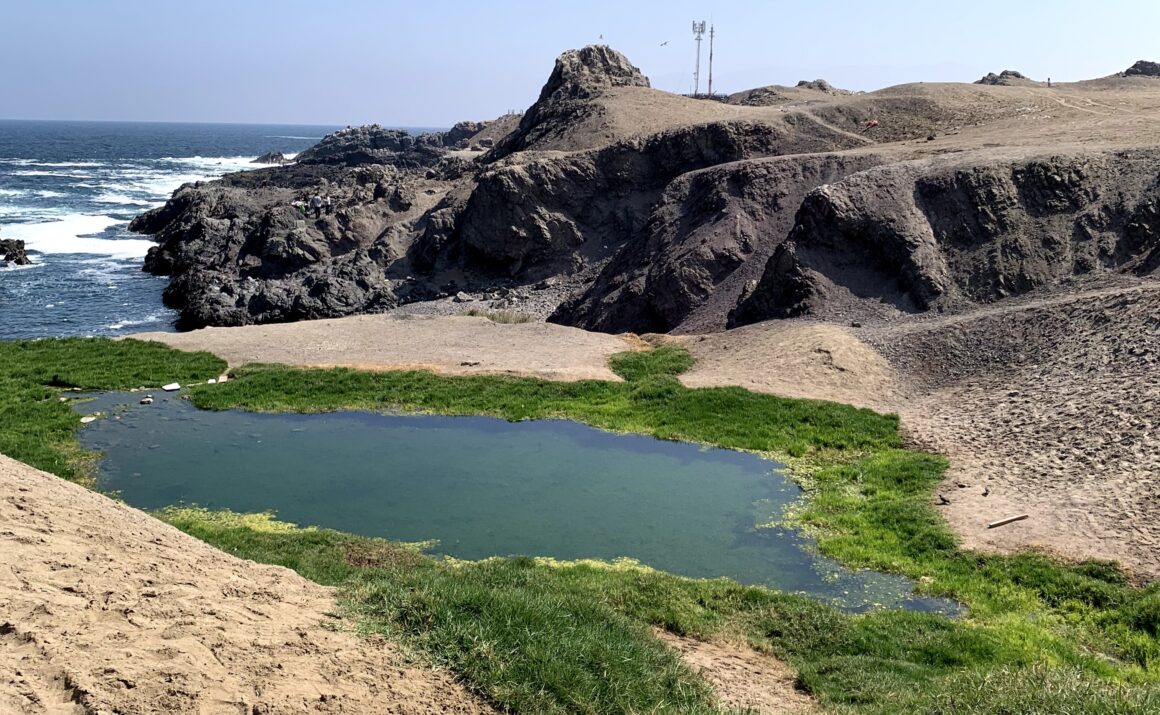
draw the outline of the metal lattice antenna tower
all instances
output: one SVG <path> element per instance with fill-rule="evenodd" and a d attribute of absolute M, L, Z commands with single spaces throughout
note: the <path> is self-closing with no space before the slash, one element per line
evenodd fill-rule
<path fill-rule="evenodd" d="M 694 74 L 694 97 L 699 95 L 700 62 L 701 56 L 701 44 L 703 36 L 706 30 L 706 21 L 693 21 L 692 28 L 694 35 L 697 48 L 695 69 Z"/>
<path fill-rule="evenodd" d="M 711 98 L 713 95 L 713 70 L 714 48 L 715 26 L 711 25 L 709 31 L 709 56 L 708 79 L 708 94 Z"/>

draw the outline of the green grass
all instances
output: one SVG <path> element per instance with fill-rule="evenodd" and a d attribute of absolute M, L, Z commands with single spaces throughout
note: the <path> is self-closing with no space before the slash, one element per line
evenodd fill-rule
<path fill-rule="evenodd" d="M 703 680 L 682 665 L 651 633 L 654 626 L 697 638 L 729 637 L 784 658 L 800 672 L 800 683 L 832 711 L 856 713 L 1159 713 L 1160 587 L 1135 588 L 1113 564 L 1064 565 L 1044 555 L 988 556 L 965 552 L 929 502 L 946 466 L 940 457 L 901 450 L 895 417 L 828 403 L 781 399 L 734 389 L 684 389 L 675 377 L 692 362 L 682 350 L 666 348 L 616 356 L 611 365 L 627 382 L 553 383 L 506 377 L 444 377 L 418 372 L 379 373 L 258 366 L 241 370 L 225 385 L 193 387 L 191 395 L 199 407 L 314 412 L 349 408 L 494 415 L 510 419 L 567 417 L 602 427 L 749 450 L 786 459 L 810 494 L 788 518 L 816 535 L 820 550 L 852 565 L 883 569 L 913 577 L 925 593 L 958 598 L 971 609 L 962 619 L 895 611 L 852 616 L 800 597 L 721 580 L 697 581 L 624 565 L 503 559 L 469 563 L 425 557 L 417 548 L 323 530 L 293 528 L 265 517 L 187 510 L 169 510 L 162 517 L 199 538 L 245 558 L 285 565 L 314 580 L 338 587 L 346 614 L 362 629 L 387 635 L 450 669 L 494 703 L 517 713 L 713 712 L 715 704 Z M 215 375 L 222 365 L 208 356 L 184 355 L 151 345 L 102 341 L 50 341 L 1 344 L 0 451 L 75 478 L 75 415 L 56 399 L 59 385 L 108 389 Z"/>
<path fill-rule="evenodd" d="M 144 386 L 153 388 L 172 382 L 204 381 L 223 372 L 227 364 L 208 353 L 181 353 L 159 344 L 99 339 L 64 339 L 54 340 L 0 342 L 0 453 L 74 481 L 87 482 L 91 476 L 92 458 L 78 447 L 75 438 L 79 418 L 70 405 L 60 401 L 61 389 L 77 388 L 90 391 L 123 390 Z"/>

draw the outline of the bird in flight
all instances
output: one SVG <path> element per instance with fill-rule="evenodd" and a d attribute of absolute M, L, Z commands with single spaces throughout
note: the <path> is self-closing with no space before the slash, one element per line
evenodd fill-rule
<path fill-rule="evenodd" d="M 668 41 L 664 41 L 666 42 L 662 42 L 660 46 L 662 47 L 667 45 L 670 42 Z"/>

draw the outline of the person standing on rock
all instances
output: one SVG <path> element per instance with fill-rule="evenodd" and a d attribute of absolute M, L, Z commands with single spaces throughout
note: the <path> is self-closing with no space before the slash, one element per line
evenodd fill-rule
<path fill-rule="evenodd" d="M 328 195 L 325 199 L 324 206 L 325 204 L 325 213 L 330 216 L 333 212 L 333 205 L 332 198 Z"/>
<path fill-rule="evenodd" d="M 321 212 L 323 204 L 323 200 L 319 195 L 315 194 L 310 201 L 310 207 L 314 212 L 315 218 L 317 219 L 321 217 Z"/>

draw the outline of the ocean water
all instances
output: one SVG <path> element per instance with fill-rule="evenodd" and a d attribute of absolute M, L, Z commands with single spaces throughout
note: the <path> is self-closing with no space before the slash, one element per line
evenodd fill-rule
<path fill-rule="evenodd" d="M 161 205 L 182 183 L 215 178 L 231 171 L 259 169 L 251 160 L 271 150 L 294 155 L 339 127 L 313 126 L 21 121 L 0 121 L 0 238 L 24 239 L 34 262 L 33 266 L 0 268 L 0 339 L 87 335 L 113 335 L 146 330 L 171 330 L 175 314 L 161 304 L 161 295 L 168 279 L 145 274 L 140 267 L 151 240 L 127 231 L 127 222 L 147 209 Z"/>

